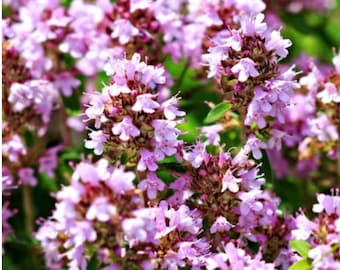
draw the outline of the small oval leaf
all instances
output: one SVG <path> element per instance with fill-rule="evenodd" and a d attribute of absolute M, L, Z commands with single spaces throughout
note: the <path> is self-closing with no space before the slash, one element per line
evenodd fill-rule
<path fill-rule="evenodd" d="M 308 260 L 308 259 L 305 258 L 305 259 L 299 261 L 290 266 L 288 270 L 310 270 L 312 269 L 310 264 Z"/>
<path fill-rule="evenodd" d="M 307 242 L 303 240 L 291 240 L 290 243 L 291 248 L 295 251 L 301 256 L 305 258 L 309 257 L 308 256 L 308 253 L 310 248 L 310 244 Z"/>
<path fill-rule="evenodd" d="M 220 119 L 220 118 L 224 116 L 225 113 L 231 109 L 231 104 L 226 102 L 222 102 L 217 105 L 210 111 L 209 112 L 204 121 L 205 124 L 208 124 L 213 123 Z"/>

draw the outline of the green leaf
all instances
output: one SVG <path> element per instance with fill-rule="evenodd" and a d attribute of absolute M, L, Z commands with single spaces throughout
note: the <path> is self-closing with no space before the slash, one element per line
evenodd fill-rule
<path fill-rule="evenodd" d="M 290 266 L 288 270 L 308 270 L 312 269 L 310 264 L 308 260 L 308 259 L 305 258 L 305 259 L 299 261 Z"/>
<path fill-rule="evenodd" d="M 94 270 L 98 269 L 98 265 L 99 267 L 98 263 L 97 252 L 95 252 L 92 256 L 88 264 L 87 269 L 88 270 Z"/>
<path fill-rule="evenodd" d="M 270 160 L 266 151 L 265 150 L 261 150 L 262 156 L 262 162 L 261 171 L 264 173 L 266 181 L 269 184 L 274 184 L 274 178 L 272 169 Z"/>
<path fill-rule="evenodd" d="M 295 251 L 300 255 L 305 258 L 309 257 L 308 256 L 308 252 L 310 249 L 310 244 L 307 242 L 303 240 L 291 240 L 290 243 L 291 248 Z"/>
<path fill-rule="evenodd" d="M 24 136 L 25 142 L 27 146 L 27 147 L 32 148 L 34 145 L 34 135 L 31 131 L 27 130 L 24 132 Z"/>
<path fill-rule="evenodd" d="M 205 124 L 208 124 L 213 123 L 220 119 L 220 118 L 224 116 L 225 113 L 231 109 L 231 104 L 226 102 L 222 102 L 217 105 L 209 112 L 204 121 Z"/>
<path fill-rule="evenodd" d="M 64 151 L 60 156 L 60 159 L 63 160 L 68 161 L 70 160 L 79 161 L 81 160 L 80 155 L 78 152 L 73 149 L 72 149 Z"/>

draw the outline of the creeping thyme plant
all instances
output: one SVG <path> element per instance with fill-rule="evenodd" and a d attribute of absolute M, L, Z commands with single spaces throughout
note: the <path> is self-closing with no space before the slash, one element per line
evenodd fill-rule
<path fill-rule="evenodd" d="M 340 90 L 340 3 L 332 0 L 304 1 L 300 0 L 50 0 L 3 0 L 2 42 L 2 249 L 3 269 L 70 269 L 74 270 L 185 269 L 230 270 L 273 269 L 284 270 L 340 270 Z"/>

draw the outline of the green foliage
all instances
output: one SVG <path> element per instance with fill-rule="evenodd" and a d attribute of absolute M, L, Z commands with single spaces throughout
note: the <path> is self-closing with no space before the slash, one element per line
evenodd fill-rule
<path fill-rule="evenodd" d="M 291 248 L 295 251 L 301 256 L 305 258 L 308 257 L 308 253 L 310 249 L 310 244 L 308 242 L 301 240 L 291 240 L 290 243 Z"/>
<path fill-rule="evenodd" d="M 312 268 L 310 263 L 307 258 L 303 259 L 297 262 L 290 266 L 288 270 L 311 270 Z"/>
<path fill-rule="evenodd" d="M 210 111 L 204 120 L 205 125 L 206 124 L 210 124 L 213 123 L 217 121 L 224 116 L 226 112 L 228 112 L 231 108 L 232 107 L 230 103 L 226 102 L 222 102 L 217 105 L 211 110 Z"/>

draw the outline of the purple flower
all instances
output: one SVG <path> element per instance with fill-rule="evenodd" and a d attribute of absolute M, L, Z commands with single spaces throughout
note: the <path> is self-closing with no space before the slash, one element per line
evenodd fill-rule
<path fill-rule="evenodd" d="M 335 85 L 333 83 L 328 82 L 324 84 L 326 85 L 325 86 L 324 90 L 317 94 L 317 97 L 320 98 L 323 103 L 327 103 L 326 104 L 331 102 L 340 103 L 340 95 L 339 91 Z"/>
<path fill-rule="evenodd" d="M 238 75 L 238 78 L 240 82 L 245 82 L 250 76 L 252 77 L 256 77 L 261 74 L 255 69 L 255 62 L 251 59 L 247 57 L 246 58 L 242 58 L 239 62 L 232 67 L 231 70 L 233 73 Z"/>
<path fill-rule="evenodd" d="M 134 186 L 133 181 L 135 178 L 135 174 L 132 172 L 124 172 L 123 168 L 115 168 L 115 169 L 112 173 L 107 181 L 107 185 L 115 192 L 118 194 L 123 194 L 130 190 L 134 189 Z"/>
<path fill-rule="evenodd" d="M 100 180 L 99 174 L 99 170 L 93 165 L 89 163 L 86 162 L 82 162 L 77 166 L 72 178 L 76 181 L 80 180 L 85 183 L 90 183 L 94 185 L 98 184 L 98 183 Z"/>
<path fill-rule="evenodd" d="M 135 103 L 132 107 L 132 110 L 137 112 L 141 112 L 142 111 L 146 113 L 154 113 L 156 109 L 157 109 L 161 106 L 157 102 L 152 99 L 156 96 L 155 95 L 149 94 L 144 94 L 142 95 L 137 96 L 137 99 Z"/>
<path fill-rule="evenodd" d="M 85 147 L 89 149 L 94 149 L 94 153 L 97 155 L 101 155 L 103 152 L 104 143 L 107 142 L 107 138 L 105 134 L 104 134 L 102 130 L 97 130 L 99 131 L 91 131 L 89 134 L 90 140 L 85 140 Z"/>
<path fill-rule="evenodd" d="M 201 143 L 196 143 L 198 144 L 195 144 L 193 149 L 189 152 L 184 152 L 184 159 L 190 162 L 193 167 L 195 168 L 199 168 L 204 160 L 206 159 L 208 155 L 205 150 L 205 144 Z"/>
<path fill-rule="evenodd" d="M 240 178 L 236 178 L 238 177 L 233 176 L 232 172 L 229 170 L 228 170 L 223 177 L 222 182 L 222 187 L 221 192 L 223 192 L 228 189 L 230 191 L 234 193 L 235 193 L 239 191 L 239 187 L 238 183 L 239 183 L 243 180 Z"/>
<path fill-rule="evenodd" d="M 16 134 L 14 134 L 10 140 L 6 142 L 3 143 L 2 147 L 2 151 L 5 156 L 8 156 L 9 161 L 14 162 L 18 162 L 21 155 L 26 155 L 27 153 L 26 148 L 23 142 L 20 137 Z"/>
<path fill-rule="evenodd" d="M 315 204 L 313 207 L 313 212 L 318 213 L 322 213 L 320 212 L 324 211 L 328 214 L 326 215 L 337 214 L 340 218 L 340 196 L 333 196 L 322 194 L 318 194 L 317 197 L 318 204 Z"/>
<path fill-rule="evenodd" d="M 176 153 L 177 152 L 177 148 L 180 142 L 178 139 L 178 135 L 181 134 L 179 130 L 175 128 L 177 122 L 165 120 L 158 120 L 158 119 L 152 121 L 152 127 L 154 127 L 154 137 L 153 139 L 155 148 L 159 157 L 155 156 L 156 160 L 159 161 L 163 159 L 164 158 L 164 154 L 168 156 L 170 156 Z"/>
<path fill-rule="evenodd" d="M 114 38 L 118 38 L 120 44 L 124 45 L 130 41 L 130 38 L 139 34 L 139 30 L 132 25 L 128 20 L 122 19 L 117 19 L 119 20 L 115 20 L 114 24 L 112 26 L 113 32 L 111 33 L 111 37 Z"/>
<path fill-rule="evenodd" d="M 86 259 L 84 255 L 85 251 L 85 247 L 83 245 L 79 245 L 71 249 L 65 253 L 66 256 L 68 260 L 68 269 L 73 270 L 83 270 L 87 269 L 87 263 Z"/>
<path fill-rule="evenodd" d="M 89 118 L 90 119 L 94 119 L 95 121 L 95 127 L 98 128 L 100 127 L 104 113 L 105 105 L 106 100 L 107 100 L 106 96 L 101 95 L 97 94 L 92 94 L 91 97 L 90 104 L 89 108 L 86 109 L 85 113 Z"/>
<path fill-rule="evenodd" d="M 220 139 L 219 132 L 223 131 L 224 129 L 222 125 L 223 124 L 214 124 L 216 125 L 206 126 L 201 128 L 201 130 L 202 134 L 206 136 L 207 138 L 206 144 L 209 144 L 217 146 L 219 145 Z"/>
<path fill-rule="evenodd" d="M 37 182 L 37 180 L 34 176 L 34 170 L 30 168 L 21 168 L 20 170 L 19 168 L 18 174 L 20 181 L 22 184 L 32 186 L 36 186 Z"/>
<path fill-rule="evenodd" d="M 153 88 L 157 85 L 160 85 L 165 84 L 166 80 L 165 76 L 164 75 L 165 71 L 163 67 L 157 67 L 150 65 L 145 66 L 145 67 L 141 69 L 142 74 L 142 78 L 141 82 L 147 85 L 151 88 Z"/>
<path fill-rule="evenodd" d="M 122 222 L 121 226 L 127 239 L 131 248 L 133 246 L 139 242 L 156 242 L 154 238 L 155 229 L 154 216 L 154 212 L 152 208 L 148 209 L 147 208 L 138 210 L 133 213 L 137 217 L 131 218 L 125 218 Z"/>
<path fill-rule="evenodd" d="M 53 83 L 56 89 L 57 89 L 61 90 L 64 96 L 71 96 L 74 89 L 80 86 L 80 81 L 74 78 L 70 73 L 66 72 L 64 72 L 56 75 Z"/>
<path fill-rule="evenodd" d="M 186 265 L 184 258 L 180 258 L 180 256 L 175 252 L 171 250 L 170 249 L 164 257 L 164 260 L 161 267 L 163 268 L 161 269 L 177 270 L 182 267 L 185 267 Z"/>
<path fill-rule="evenodd" d="M 313 230 L 317 228 L 317 225 L 313 222 L 312 222 L 303 214 L 301 214 L 297 216 L 296 220 L 297 228 L 291 232 L 294 239 L 303 240 L 307 240 L 310 236 L 312 234 Z"/>
<path fill-rule="evenodd" d="M 185 115 L 185 112 L 179 110 L 178 107 L 178 99 L 175 97 L 173 97 L 165 101 L 161 104 L 161 109 L 162 107 L 165 117 L 169 120 L 174 120 L 177 116 L 181 116 L 180 117 Z"/>
<path fill-rule="evenodd" d="M 224 39 L 223 40 L 225 45 L 222 46 L 224 46 L 232 48 L 235 51 L 241 51 L 242 45 L 242 39 L 240 34 L 239 31 L 233 30 L 231 30 L 230 33 L 231 34 L 228 38 Z"/>
<path fill-rule="evenodd" d="M 184 231 L 189 232 L 193 234 L 197 234 L 201 229 L 202 225 L 202 220 L 200 217 L 198 212 L 194 210 L 190 210 L 188 206 L 184 205 L 181 205 L 178 210 L 171 208 L 167 211 L 166 212 L 166 217 L 170 219 L 169 223 L 169 227 L 174 229 L 176 228 L 180 231 Z"/>
<path fill-rule="evenodd" d="M 244 145 L 245 150 L 252 153 L 255 159 L 260 159 L 262 158 L 262 154 L 260 150 L 260 149 L 264 149 L 266 148 L 266 144 L 257 138 L 255 135 L 251 134 L 248 138 L 248 139 L 245 146 Z"/>
<path fill-rule="evenodd" d="M 76 221 L 68 228 L 70 235 L 70 239 L 65 243 L 65 247 L 70 246 L 74 244 L 77 246 L 79 246 L 85 243 L 86 241 L 93 242 L 97 239 L 97 234 L 93 227 L 91 222 L 87 221 Z"/>
<path fill-rule="evenodd" d="M 43 173 L 42 172 L 46 173 L 48 177 L 52 178 L 55 176 L 54 171 L 57 168 L 58 164 L 58 157 L 57 155 L 60 150 L 62 150 L 63 147 L 59 145 L 60 146 L 51 147 L 53 148 L 48 149 L 44 156 L 40 157 L 39 160 L 39 173 Z"/>
<path fill-rule="evenodd" d="M 13 83 L 10 88 L 10 93 L 8 99 L 9 102 L 13 104 L 13 110 L 17 112 L 23 111 L 26 108 L 31 105 L 32 94 L 31 90 L 27 85 L 19 83 Z"/>
<path fill-rule="evenodd" d="M 138 188 L 144 191 L 147 191 L 148 198 L 151 199 L 155 199 L 157 195 L 157 191 L 161 191 L 165 189 L 165 185 L 162 180 L 158 178 L 156 174 L 153 172 L 149 172 L 147 175 L 146 179 L 142 180 L 138 185 Z"/>
<path fill-rule="evenodd" d="M 81 183 L 77 182 L 72 182 L 72 185 L 70 186 L 63 186 L 61 190 L 57 193 L 56 198 L 61 201 L 62 200 L 67 201 L 71 203 L 71 205 L 76 204 L 80 202 L 81 198 L 85 193 L 86 192 L 84 187 Z"/>
<path fill-rule="evenodd" d="M 119 138 L 124 141 L 128 141 L 131 137 L 136 137 L 140 135 L 140 132 L 138 128 L 134 126 L 132 119 L 130 116 L 125 116 L 121 122 L 114 125 L 112 129 L 112 133 L 115 135 L 120 135 Z"/>
<path fill-rule="evenodd" d="M 122 93 L 126 94 L 131 93 L 131 89 L 128 86 L 124 85 L 119 85 L 115 83 L 116 84 L 108 85 L 110 86 L 105 86 L 103 90 L 103 93 L 107 93 L 111 96 L 113 97 L 118 96 Z"/>
<path fill-rule="evenodd" d="M 233 225 L 227 221 L 225 217 L 221 216 L 218 216 L 215 221 L 211 227 L 210 229 L 210 233 L 215 234 L 213 233 L 220 232 L 224 232 L 229 231 L 230 228 L 234 226 Z"/>
<path fill-rule="evenodd" d="M 6 240 L 6 238 L 12 234 L 12 230 L 11 226 L 8 221 L 10 217 L 11 218 L 14 215 L 15 211 L 9 208 L 9 203 L 7 200 L 2 206 L 2 242 L 3 244 Z"/>
<path fill-rule="evenodd" d="M 112 217 L 117 215 L 117 210 L 115 206 L 111 204 L 107 198 L 108 197 L 97 197 L 92 203 L 86 214 L 86 218 L 89 220 L 93 220 L 96 219 L 102 222 L 106 222 L 110 220 Z"/>
<path fill-rule="evenodd" d="M 292 42 L 288 39 L 283 39 L 279 31 L 278 31 L 275 30 L 271 32 L 269 37 L 266 40 L 265 46 L 268 51 L 272 51 L 271 50 L 275 51 L 276 54 L 283 58 L 287 56 L 288 55 L 288 51 L 286 48 L 290 47 L 292 44 Z"/>
<path fill-rule="evenodd" d="M 333 141 L 331 140 L 335 141 L 339 139 L 339 134 L 338 134 L 336 126 L 332 124 L 328 116 L 324 113 L 322 114 L 321 114 L 317 117 L 308 121 L 309 126 L 312 133 L 315 136 L 322 142 Z"/>
<path fill-rule="evenodd" d="M 151 171 L 156 171 L 158 167 L 158 166 L 155 161 L 155 157 L 153 153 L 146 149 L 142 149 L 140 152 L 140 159 L 137 165 L 137 170 L 142 171 L 148 170 Z"/>
<path fill-rule="evenodd" d="M 267 30 L 267 26 L 265 22 L 263 22 L 264 18 L 264 14 L 260 13 L 255 16 L 248 16 L 246 15 L 240 18 L 241 29 L 244 34 L 248 36 L 253 36 L 257 34 L 261 35 L 260 36 Z"/>

